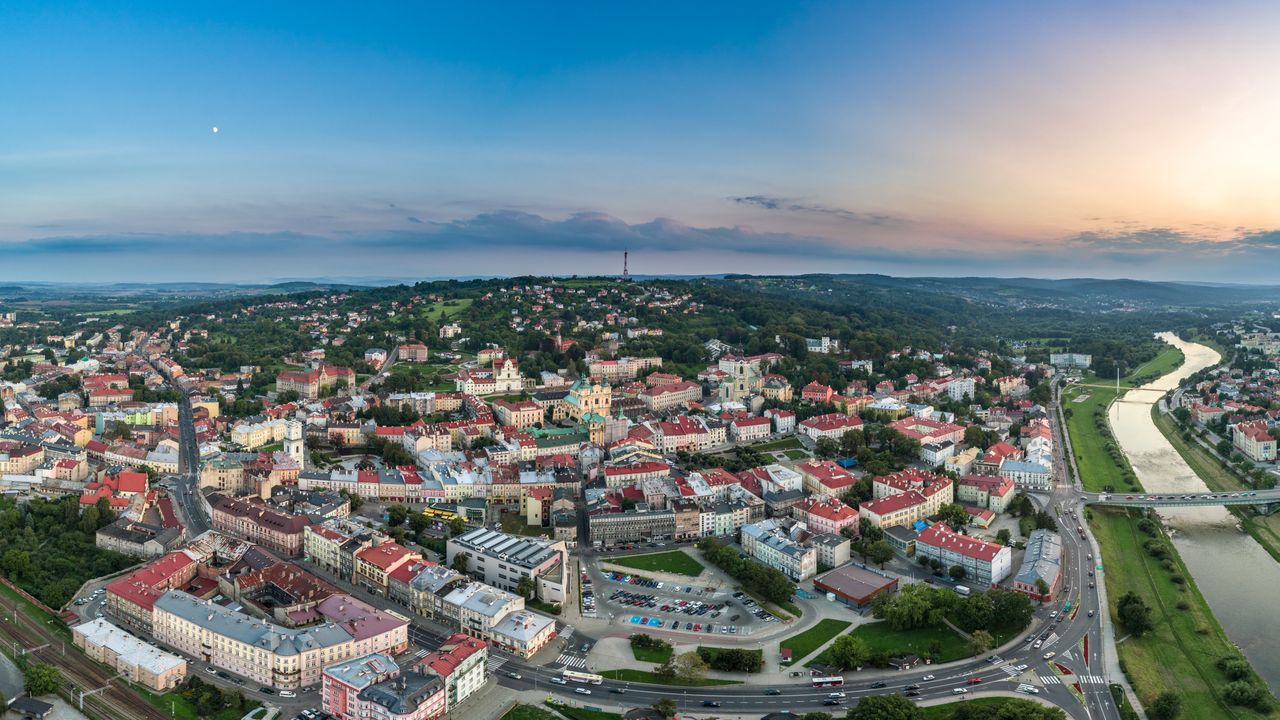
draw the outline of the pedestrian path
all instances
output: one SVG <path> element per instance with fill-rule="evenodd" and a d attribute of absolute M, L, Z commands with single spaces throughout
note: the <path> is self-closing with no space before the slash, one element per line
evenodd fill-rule
<path fill-rule="evenodd" d="M 577 655 L 566 653 L 559 656 L 554 664 L 559 664 L 569 668 L 586 668 L 587 661 L 585 657 Z"/>
<path fill-rule="evenodd" d="M 508 659 L 505 657 L 494 654 L 489 654 L 487 661 L 487 669 L 489 673 L 493 673 L 507 663 Z"/>
<path fill-rule="evenodd" d="M 1079 682 L 1082 684 L 1106 684 L 1106 680 L 1103 676 L 1093 675 L 1079 675 L 1077 676 L 1072 676 L 1076 679 L 1066 678 L 1072 682 Z M 1039 676 L 1039 680 L 1044 684 L 1048 685 L 1059 684 L 1064 684 L 1063 678 L 1055 675 L 1053 676 Z"/>
<path fill-rule="evenodd" d="M 1018 669 L 1015 665 L 1007 664 L 1000 667 L 1001 670 L 1006 673 L 1009 677 L 1016 677 L 1024 671 Z"/>

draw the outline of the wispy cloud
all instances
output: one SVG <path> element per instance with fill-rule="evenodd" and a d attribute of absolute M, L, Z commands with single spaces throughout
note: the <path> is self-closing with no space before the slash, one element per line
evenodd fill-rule
<path fill-rule="evenodd" d="M 751 206 L 767 210 L 824 215 L 858 223 L 873 225 L 901 224 L 905 219 L 891 214 L 862 212 L 815 203 L 780 197 L 765 195 L 748 195 L 728 198 L 736 204 Z"/>

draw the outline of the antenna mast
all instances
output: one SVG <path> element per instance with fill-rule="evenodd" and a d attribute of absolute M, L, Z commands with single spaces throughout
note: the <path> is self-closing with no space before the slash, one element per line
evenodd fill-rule
<path fill-rule="evenodd" d="M 629 252 L 626 250 L 624 250 L 624 266 L 622 275 L 622 279 L 624 282 L 629 281 L 629 273 L 628 266 Z"/>

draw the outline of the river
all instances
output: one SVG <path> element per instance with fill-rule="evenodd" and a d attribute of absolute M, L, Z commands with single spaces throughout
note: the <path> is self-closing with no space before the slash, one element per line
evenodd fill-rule
<path fill-rule="evenodd" d="M 1168 508 L 1158 512 L 1174 530 L 1173 542 L 1213 612 L 1229 637 L 1238 645 L 1273 692 L 1280 690 L 1280 643 L 1273 642 L 1278 624 L 1269 611 L 1269 600 L 1280 596 L 1280 565 L 1248 535 L 1236 530 L 1237 520 L 1223 507 Z M 1218 353 L 1205 345 L 1185 342 L 1168 332 L 1158 336 L 1181 350 L 1186 358 L 1183 365 L 1170 373 L 1127 394 L 1111 406 L 1110 421 L 1118 443 L 1128 457 L 1144 489 L 1155 493 L 1186 493 L 1207 491 L 1206 486 L 1164 437 L 1151 418 L 1151 408 L 1166 391 L 1175 388 L 1182 379 L 1221 361 Z"/>

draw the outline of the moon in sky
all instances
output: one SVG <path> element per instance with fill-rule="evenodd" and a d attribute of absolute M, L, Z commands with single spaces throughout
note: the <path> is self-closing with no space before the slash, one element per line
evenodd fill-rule
<path fill-rule="evenodd" d="M 212 132 L 213 134 L 217 134 L 219 132 L 219 128 L 217 126 L 213 126 L 215 127 L 212 127 Z"/>

